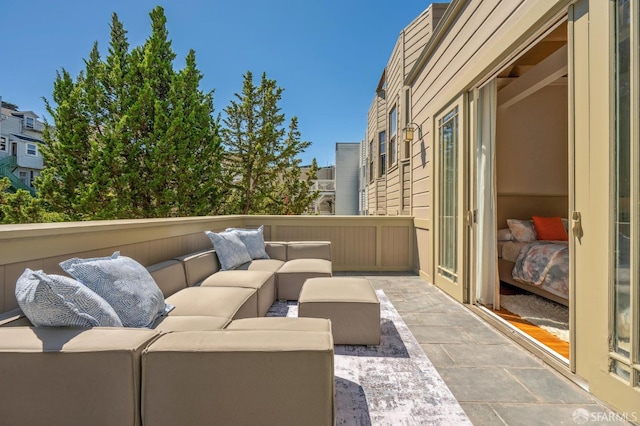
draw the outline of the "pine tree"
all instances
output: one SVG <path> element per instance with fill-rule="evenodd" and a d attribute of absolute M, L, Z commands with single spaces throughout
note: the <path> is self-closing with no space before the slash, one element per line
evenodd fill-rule
<path fill-rule="evenodd" d="M 201 73 L 197 70 L 194 50 L 187 55 L 185 68 L 177 72 L 172 67 L 176 56 L 171 47 L 163 7 L 157 7 L 150 13 L 152 33 L 143 45 L 130 49 L 125 30 L 116 14 L 112 14 L 110 43 L 107 58 L 102 60 L 96 43 L 85 61 L 85 68 L 74 80 L 64 69 L 54 84 L 53 103 L 45 103 L 55 125 L 45 130 L 44 136 L 47 143 L 43 151 L 47 166 L 37 184 L 42 198 L 58 211 L 67 212 L 75 219 L 100 219 L 158 217 L 211 214 L 217 212 L 221 194 L 220 176 L 221 144 L 218 120 L 213 118 L 213 94 L 200 91 Z"/>
<path fill-rule="evenodd" d="M 278 104 L 282 96 L 283 89 L 277 86 L 276 80 L 267 79 L 266 74 L 262 74 L 259 87 L 254 84 L 252 72 L 248 71 L 243 77 L 243 89 L 225 110 L 226 114 L 222 136 L 226 152 L 225 169 L 226 181 L 230 188 L 230 194 L 227 200 L 227 213 L 236 214 L 282 214 L 290 212 L 302 213 L 310 203 L 301 208 L 296 204 L 306 202 L 312 192 L 310 180 L 300 180 L 300 161 L 297 157 L 309 146 L 310 142 L 300 140 L 296 116 L 291 119 L 288 132 L 283 126 L 286 119 Z"/>

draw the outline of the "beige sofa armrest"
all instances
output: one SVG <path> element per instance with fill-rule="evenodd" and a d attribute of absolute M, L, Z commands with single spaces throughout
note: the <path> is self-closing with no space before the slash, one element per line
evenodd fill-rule
<path fill-rule="evenodd" d="M 331 261 L 331 241 L 296 241 L 287 243 L 287 260 L 304 259 L 322 259 Z"/>
<path fill-rule="evenodd" d="M 142 350 L 160 334 L 155 330 L 127 328 L 100 328 L 84 329 L 61 327 L 0 327 L 0 376 L 3 384 L 0 388 L 0 411 L 3 424 L 47 424 L 53 421 L 59 424 L 72 425 L 103 424 L 136 425 L 141 424 L 140 409 L 140 359 Z"/>
<path fill-rule="evenodd" d="M 188 286 L 194 286 L 199 285 L 207 278 L 220 270 L 220 264 L 214 249 L 210 249 L 205 251 L 190 254 L 175 258 L 183 263 L 185 271 L 187 283 Z"/>

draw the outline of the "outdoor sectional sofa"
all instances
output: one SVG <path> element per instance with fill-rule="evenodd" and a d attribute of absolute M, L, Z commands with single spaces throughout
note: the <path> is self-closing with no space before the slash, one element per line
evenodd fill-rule
<path fill-rule="evenodd" d="M 166 302 L 176 307 L 148 328 L 103 327 L 83 328 L 61 327 L 34 327 L 19 310 L 0 315 L 0 413 L 2 423 L 14 425 L 63 424 L 171 425 L 180 424 L 283 424 L 330 425 L 334 423 L 333 341 L 330 320 L 314 318 L 263 318 L 275 299 L 296 299 L 306 278 L 331 276 L 331 247 L 329 242 L 265 242 L 269 259 L 255 259 L 232 270 L 221 271 L 215 250 L 210 250 L 167 260 L 147 268 L 162 291 Z"/>

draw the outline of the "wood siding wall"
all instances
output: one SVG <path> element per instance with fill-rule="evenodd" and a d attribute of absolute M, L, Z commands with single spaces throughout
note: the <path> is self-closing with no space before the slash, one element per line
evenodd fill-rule
<path fill-rule="evenodd" d="M 422 126 L 423 138 L 412 142 L 412 212 L 416 220 L 417 235 L 429 239 L 433 210 L 433 196 L 434 174 L 433 155 L 437 134 L 434 116 L 443 111 L 454 101 L 473 87 L 508 58 L 513 57 L 526 41 L 532 39 L 531 29 L 545 24 L 565 6 L 569 1 L 538 2 L 531 0 L 471 0 L 461 3 L 457 15 L 447 28 L 438 35 L 437 41 L 416 65 L 417 69 L 411 71 L 408 81 L 411 85 L 411 105 L 414 121 Z M 418 242 L 419 271 L 422 275 L 431 276 L 430 269 L 434 254 L 427 247 L 433 247 L 433 241 Z M 461 143 L 468 144 L 466 124 L 460 122 Z M 424 253 L 428 253 L 429 261 L 423 260 Z M 427 244 L 422 249 L 420 244 Z"/>
<path fill-rule="evenodd" d="M 0 252 L 4 254 L 0 260 L 0 313 L 16 308 L 15 285 L 17 279 L 27 267 L 36 270 L 41 269 L 49 273 L 64 274 L 58 265 L 61 261 L 74 257 L 91 257 L 108 256 L 117 250 L 146 266 L 193 252 L 211 248 L 211 244 L 203 230 L 221 231 L 228 227 L 247 227 L 254 228 L 264 224 L 265 239 L 284 241 L 324 240 L 332 241 L 333 271 L 413 271 L 413 222 L 411 218 L 340 217 L 286 216 L 226 216 L 188 218 L 82 222 L 24 225 L 4 225 L 0 227 Z"/>
<path fill-rule="evenodd" d="M 369 214 L 394 216 L 401 215 L 411 215 L 411 194 L 407 192 L 412 180 L 411 153 L 407 157 L 403 139 L 403 129 L 407 123 L 414 121 L 412 112 L 407 110 L 405 102 L 406 88 L 404 81 L 433 33 L 433 30 L 446 10 L 447 4 L 436 4 L 431 5 L 420 15 L 402 30 L 385 68 L 384 76 L 385 90 L 385 102 L 374 99 L 368 117 L 367 134 L 369 141 L 373 138 L 376 151 L 376 177 L 381 177 L 381 181 L 369 182 Z M 387 138 L 387 174 L 380 176 L 378 158 L 378 133 L 386 130 Z M 390 127 L 388 122 L 389 114 L 395 106 L 397 123 L 395 163 L 389 163 L 390 149 Z M 377 115 L 371 113 L 375 106 Z"/>

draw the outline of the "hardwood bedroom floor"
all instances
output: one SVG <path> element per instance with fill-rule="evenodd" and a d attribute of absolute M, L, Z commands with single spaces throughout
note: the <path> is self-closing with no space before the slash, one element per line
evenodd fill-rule
<path fill-rule="evenodd" d="M 493 311 L 500 317 L 512 325 L 569 360 L 569 343 L 562 340 L 543 329 L 523 319 L 519 316 L 502 308 L 498 311 Z M 521 293 L 523 292 L 514 287 L 501 283 L 501 288 L 500 293 L 511 295 Z"/>

